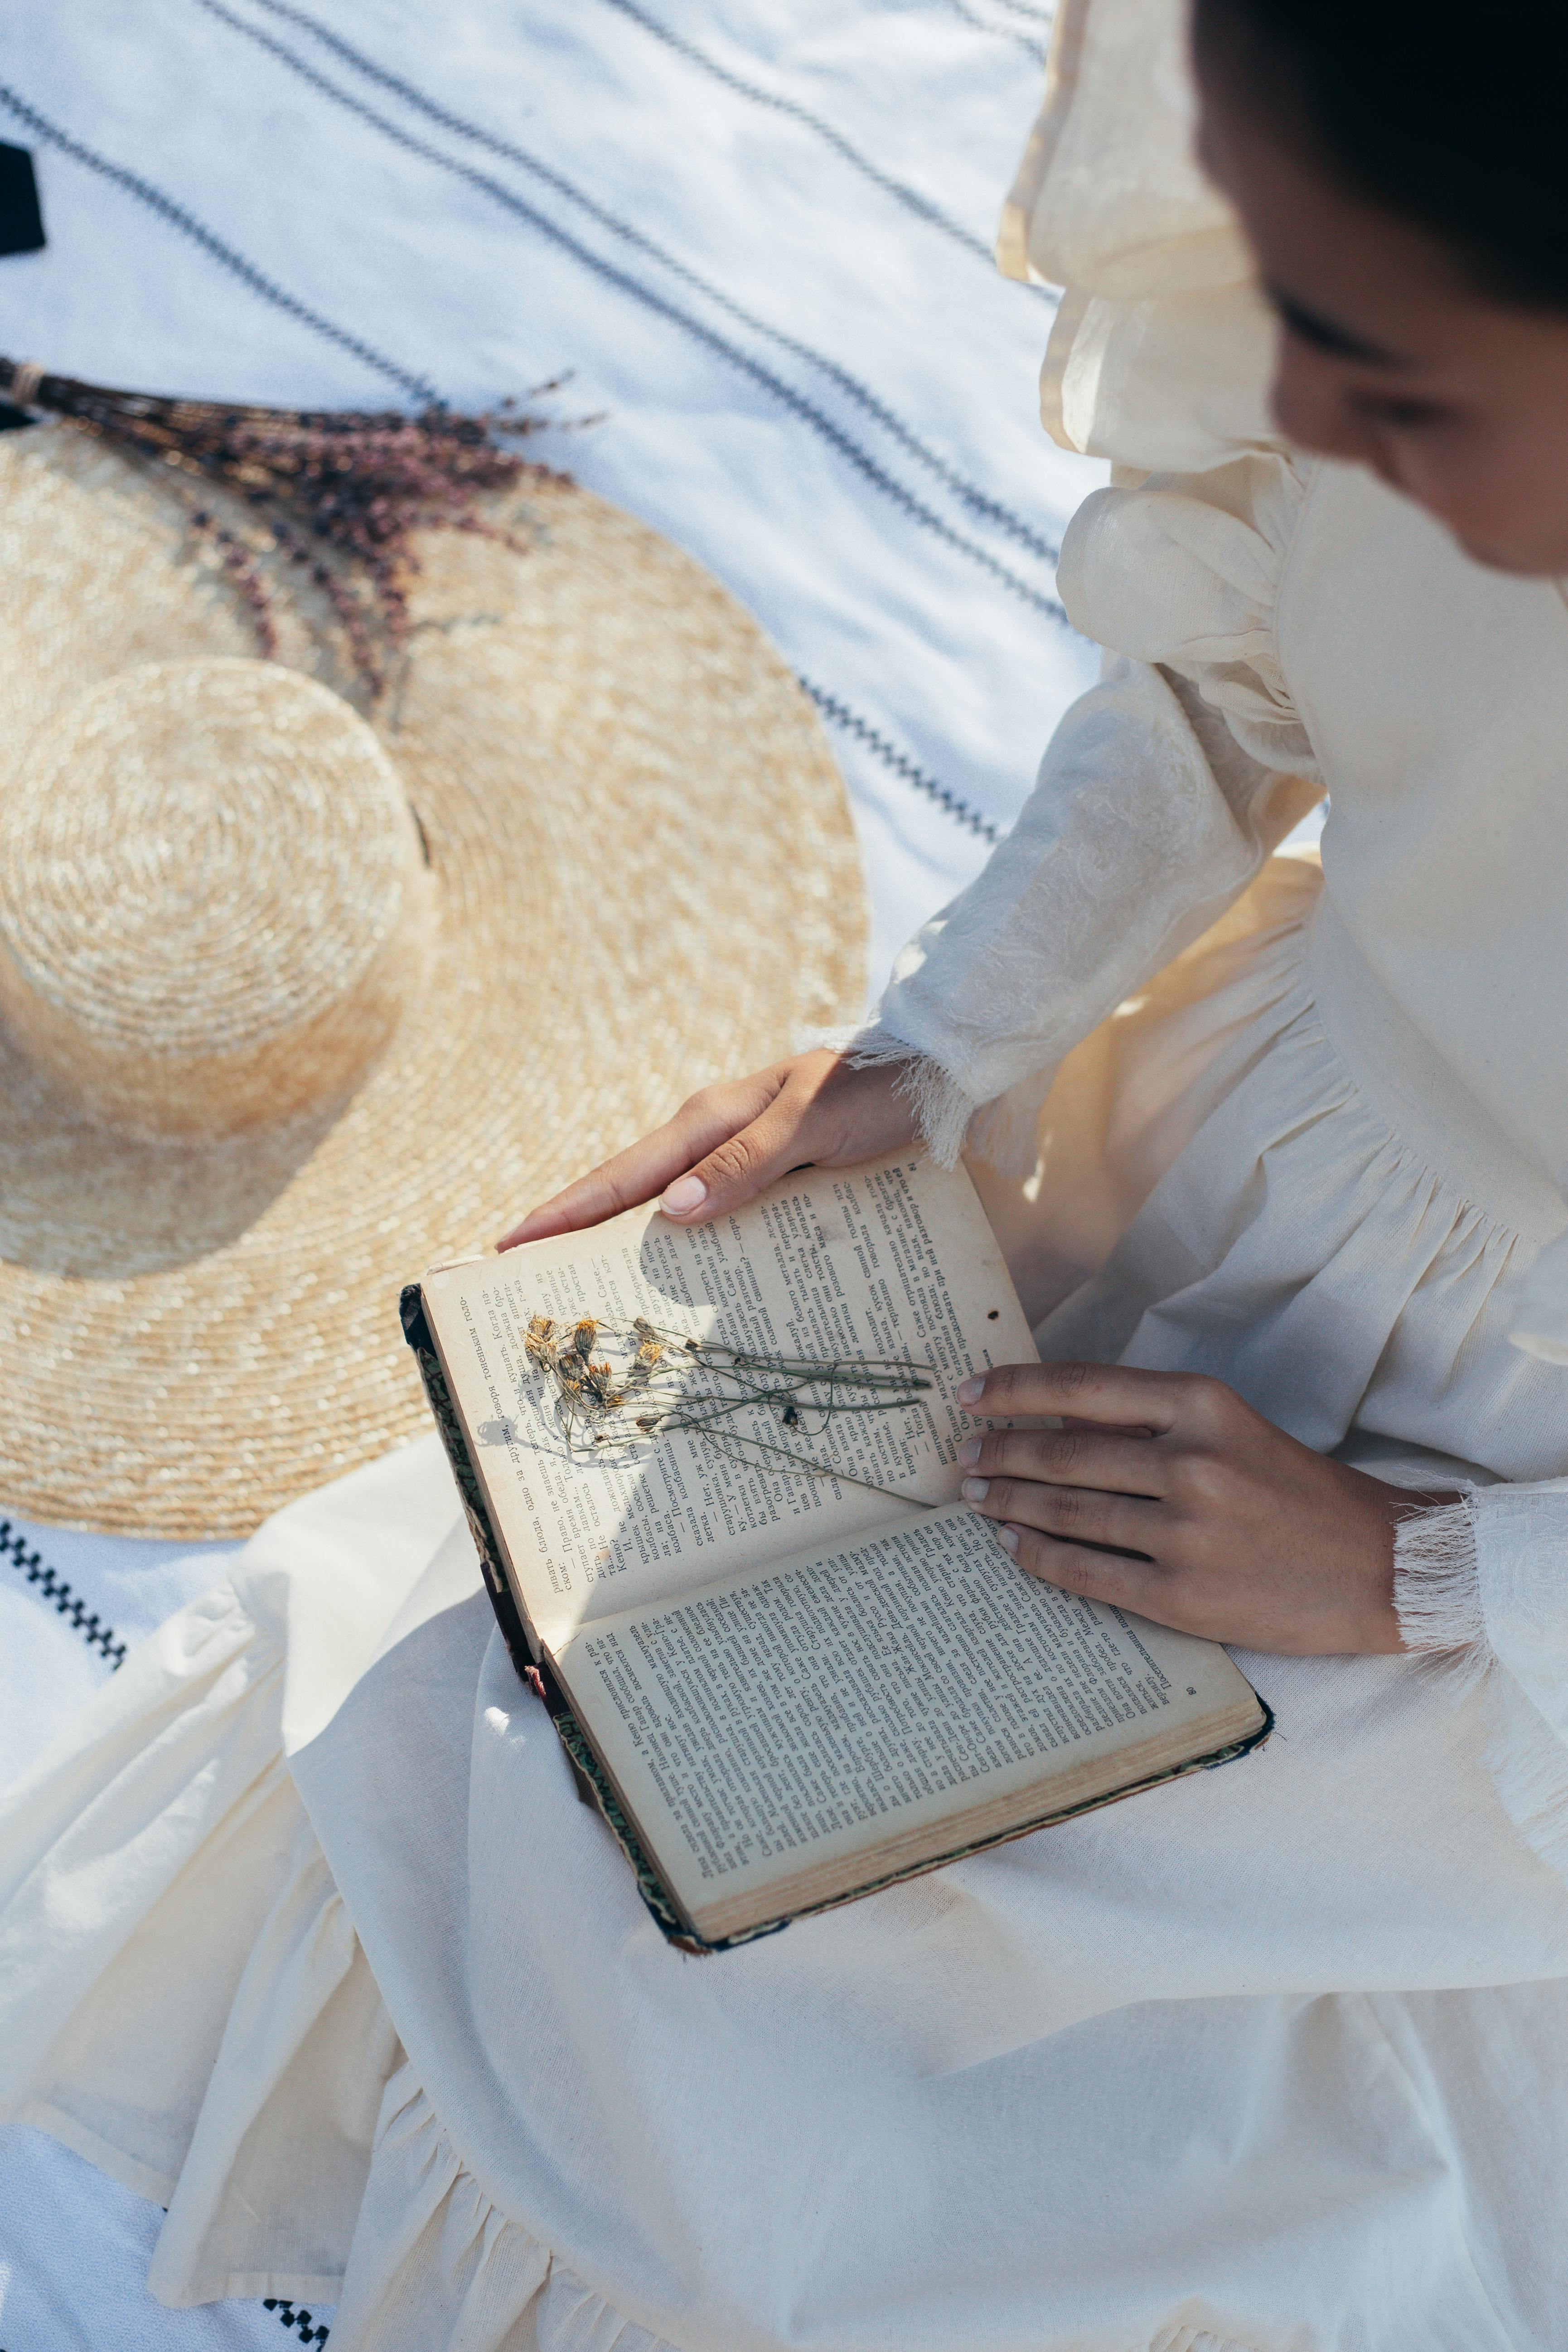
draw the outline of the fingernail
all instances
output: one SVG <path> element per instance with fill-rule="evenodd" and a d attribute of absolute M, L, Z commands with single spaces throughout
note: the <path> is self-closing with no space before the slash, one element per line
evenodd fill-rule
<path fill-rule="evenodd" d="M 664 1191 L 659 1205 L 665 1212 L 676 1214 L 687 1213 L 701 1205 L 707 1197 L 707 1187 L 695 1174 L 687 1174 L 677 1179 Z"/>
<path fill-rule="evenodd" d="M 999 1541 L 1009 1553 L 1016 1554 L 1019 1544 L 1019 1535 L 1017 1530 L 1010 1527 L 1002 1527 L 995 1530 Z"/>
<path fill-rule="evenodd" d="M 977 1402 L 984 1392 L 984 1376 L 973 1376 L 966 1379 L 958 1385 L 954 1392 L 956 1401 L 961 1404 L 966 1405 Z"/>
<path fill-rule="evenodd" d="M 977 1435 L 965 1439 L 957 1449 L 957 1460 L 968 1467 L 977 1464 L 983 1440 Z"/>
<path fill-rule="evenodd" d="M 961 1490 L 964 1499 L 973 1504 L 984 1500 L 988 1492 L 990 1483 L 986 1478 L 963 1480 Z"/>

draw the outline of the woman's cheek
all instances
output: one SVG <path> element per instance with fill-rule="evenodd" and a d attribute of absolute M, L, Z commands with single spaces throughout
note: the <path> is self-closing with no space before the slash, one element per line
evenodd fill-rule
<path fill-rule="evenodd" d="M 1472 560 L 1491 568 L 1523 576 L 1552 576 L 1568 571 L 1568 464 L 1542 464 L 1528 436 L 1500 436 L 1485 446 L 1412 455 L 1403 467 L 1400 486 L 1443 521 Z"/>

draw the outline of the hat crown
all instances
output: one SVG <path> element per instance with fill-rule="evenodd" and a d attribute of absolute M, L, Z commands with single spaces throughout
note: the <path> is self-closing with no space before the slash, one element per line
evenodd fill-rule
<path fill-rule="evenodd" d="M 36 1065 L 95 1118 L 145 1134 L 222 1135 L 347 1092 L 389 1038 L 420 966 L 426 877 L 419 835 L 401 783 L 374 733 L 342 699 L 313 680 L 266 662 L 235 659 L 156 664 L 123 672 L 75 700 L 41 730 L 0 799 L 0 1014 Z"/>

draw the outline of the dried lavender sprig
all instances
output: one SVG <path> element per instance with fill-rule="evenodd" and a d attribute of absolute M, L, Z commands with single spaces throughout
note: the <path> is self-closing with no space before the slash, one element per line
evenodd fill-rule
<path fill-rule="evenodd" d="M 174 398 L 85 383 L 0 358 L 0 390 L 96 436 L 159 471 L 185 504 L 194 533 L 210 541 L 252 615 L 263 656 L 276 651 L 275 590 L 261 560 L 277 554 L 301 567 L 327 599 L 346 641 L 350 661 L 374 696 L 386 684 L 387 658 L 403 651 L 409 634 L 409 590 L 419 567 L 413 534 L 427 529 L 457 529 L 516 544 L 479 510 L 478 499 L 527 478 L 565 481 L 555 470 L 527 462 L 510 446 L 553 421 L 508 400 L 476 416 L 434 406 L 421 413 L 291 410 Z M 202 483 L 220 485 L 237 494 L 258 519 L 255 541 L 230 530 L 198 496 Z M 529 397 L 540 398 L 560 387 L 547 383 Z"/>

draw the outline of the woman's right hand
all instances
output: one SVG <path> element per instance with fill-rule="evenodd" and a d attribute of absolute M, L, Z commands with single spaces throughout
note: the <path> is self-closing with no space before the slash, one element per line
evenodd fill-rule
<path fill-rule="evenodd" d="M 662 1213 L 682 1224 L 696 1225 L 741 1207 L 777 1178 L 804 1164 L 834 1167 L 854 1164 L 909 1144 L 918 1131 L 913 1102 L 899 1089 L 903 1065 L 854 1068 L 832 1050 L 817 1050 L 791 1057 L 742 1079 L 707 1087 L 689 1099 L 668 1122 L 530 1212 L 498 1244 L 500 1249 L 590 1226 L 658 1196 Z"/>

